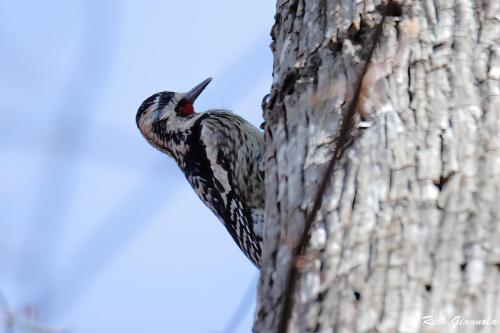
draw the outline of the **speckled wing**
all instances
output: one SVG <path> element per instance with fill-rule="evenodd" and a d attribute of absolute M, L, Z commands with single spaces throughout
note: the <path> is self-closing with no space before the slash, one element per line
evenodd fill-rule
<path fill-rule="evenodd" d="M 237 244 L 256 266 L 260 267 L 261 246 L 263 223 L 264 195 L 264 174 L 257 168 L 263 152 L 263 136 L 261 132 L 243 119 L 231 113 L 214 111 L 209 111 L 201 123 L 200 141 L 205 147 L 206 156 L 209 162 L 216 194 L 221 204 L 216 207 L 210 207 L 224 224 Z"/>

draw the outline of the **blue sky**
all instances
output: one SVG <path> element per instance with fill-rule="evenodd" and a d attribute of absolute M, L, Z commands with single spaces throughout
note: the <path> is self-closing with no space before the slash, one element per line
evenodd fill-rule
<path fill-rule="evenodd" d="M 204 1 L 18 1 L 0 1 L 0 40 L 3 50 L 0 63 L 0 222 L 0 288 L 14 311 L 35 303 L 39 308 L 39 320 L 51 327 L 68 329 L 72 332 L 222 332 L 247 291 L 256 284 L 257 271 L 238 249 L 219 222 L 195 195 L 174 163 L 146 143 L 135 126 L 135 113 L 141 102 L 153 93 L 165 90 L 186 91 L 210 75 L 215 78 L 194 106 L 199 112 L 214 107 L 229 108 L 257 125 L 261 122 L 260 102 L 271 86 L 272 60 L 269 31 L 273 22 L 274 2 L 266 0 L 246 2 L 224 0 Z M 253 305 L 235 331 L 246 332 L 251 329 Z"/>

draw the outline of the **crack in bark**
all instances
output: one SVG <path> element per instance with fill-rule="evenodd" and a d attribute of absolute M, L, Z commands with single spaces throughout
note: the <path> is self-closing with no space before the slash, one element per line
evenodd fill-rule
<path fill-rule="evenodd" d="M 308 242 L 310 229 L 321 206 L 323 197 L 330 180 L 330 176 L 335 168 L 337 162 L 342 156 L 345 149 L 345 145 L 348 140 L 350 132 L 353 126 L 354 116 L 358 107 L 359 99 L 361 92 L 363 79 L 367 71 L 377 45 L 382 33 L 387 14 L 385 11 L 374 35 L 374 41 L 369 51 L 367 60 L 361 74 L 352 100 L 346 113 L 342 118 L 339 133 L 338 133 L 333 155 L 322 177 L 312 209 L 306 220 L 303 231 L 298 243 L 293 249 L 288 271 L 286 283 L 283 295 L 283 299 L 282 312 L 278 326 L 278 332 L 283 333 L 287 332 L 289 322 L 293 306 L 293 295 L 294 295 L 299 273 L 297 269 L 297 261 L 306 248 Z"/>

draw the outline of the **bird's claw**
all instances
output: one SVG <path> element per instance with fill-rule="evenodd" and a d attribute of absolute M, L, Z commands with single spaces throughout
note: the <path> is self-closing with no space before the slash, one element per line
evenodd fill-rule
<path fill-rule="evenodd" d="M 267 109 L 267 105 L 270 95 L 268 92 L 263 98 L 261 104 L 261 108 L 263 113 L 263 117 L 265 120 L 265 115 L 264 117 L 265 112 Z M 266 122 L 264 121 L 260 126 L 260 128 L 264 130 Z"/>

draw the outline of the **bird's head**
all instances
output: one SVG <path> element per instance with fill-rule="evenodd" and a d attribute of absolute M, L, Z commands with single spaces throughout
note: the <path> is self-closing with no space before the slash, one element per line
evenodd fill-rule
<path fill-rule="evenodd" d="M 178 157 L 173 146 L 182 144 L 183 136 L 187 135 L 186 130 L 190 128 L 191 122 L 195 114 L 193 105 L 196 99 L 210 82 L 213 78 L 208 78 L 199 84 L 186 93 L 178 93 L 165 91 L 154 94 L 145 100 L 138 109 L 136 117 L 136 122 L 139 129 L 143 135 L 152 145 L 161 150 L 174 157 Z"/>

